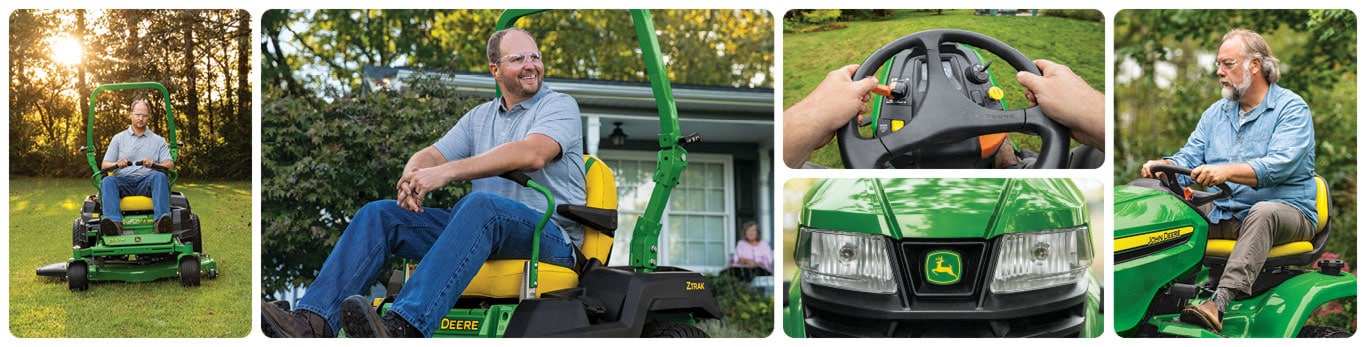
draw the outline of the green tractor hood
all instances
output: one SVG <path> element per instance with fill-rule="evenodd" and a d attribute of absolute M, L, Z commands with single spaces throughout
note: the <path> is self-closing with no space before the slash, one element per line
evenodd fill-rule
<path fill-rule="evenodd" d="M 801 225 L 813 228 L 885 235 L 895 239 L 912 238 L 974 238 L 989 239 L 1008 233 L 1072 227 L 1087 224 L 1088 218 L 1084 198 L 1078 189 L 1066 179 L 1040 179 L 960 178 L 928 179 L 825 179 L 808 191 L 801 217 Z"/>

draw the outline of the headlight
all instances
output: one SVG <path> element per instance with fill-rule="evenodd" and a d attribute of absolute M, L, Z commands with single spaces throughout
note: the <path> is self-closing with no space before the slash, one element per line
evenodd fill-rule
<path fill-rule="evenodd" d="M 1074 228 L 1007 234 L 1002 237 L 991 290 L 997 293 L 1008 293 L 1045 288 L 1074 283 L 1083 280 L 1092 257 L 1089 230 L 1084 225 Z"/>
<path fill-rule="evenodd" d="M 812 284 L 821 285 L 855 291 L 873 293 L 895 293 L 897 289 L 890 257 L 888 241 L 883 235 L 877 235 L 802 228 L 800 232 L 794 258 L 799 267 L 803 270 L 802 280 Z"/>

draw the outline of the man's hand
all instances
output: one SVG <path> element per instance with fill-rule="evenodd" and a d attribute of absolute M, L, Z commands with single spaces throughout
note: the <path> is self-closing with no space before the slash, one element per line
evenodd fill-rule
<path fill-rule="evenodd" d="M 129 166 L 133 163 L 128 159 L 124 158 L 125 159 L 119 159 L 119 160 L 115 162 L 116 166 L 120 168 L 124 168 Z"/>
<path fill-rule="evenodd" d="M 877 79 L 871 76 L 855 82 L 850 76 L 857 70 L 858 65 L 850 65 L 829 72 L 824 80 L 807 97 L 795 104 L 784 112 L 784 161 L 791 168 L 800 167 L 814 150 L 828 144 L 833 138 L 837 130 L 857 115 L 868 111 L 867 102 L 870 97 L 870 93 L 877 85 Z"/>
<path fill-rule="evenodd" d="M 1230 182 L 1248 186 L 1257 187 L 1258 181 L 1255 172 L 1249 164 L 1243 163 L 1236 163 L 1232 164 L 1210 165 L 1202 165 L 1192 170 L 1191 178 L 1198 183 L 1206 187 L 1211 187 L 1223 183 Z"/>
<path fill-rule="evenodd" d="M 139 162 L 140 167 L 141 166 L 150 168 L 156 162 L 149 158 L 145 158 L 140 161 Z"/>
<path fill-rule="evenodd" d="M 1192 169 L 1191 178 L 1203 186 L 1208 187 L 1212 187 L 1225 182 L 1231 177 L 1232 172 L 1228 166 L 1222 165 L 1202 165 Z"/>
<path fill-rule="evenodd" d="M 1161 178 L 1155 174 L 1151 169 L 1153 165 L 1174 165 L 1174 163 L 1169 160 L 1162 159 L 1164 160 L 1152 160 L 1148 161 L 1142 165 L 1141 172 L 1141 177 L 1146 178 Z"/>
<path fill-rule="evenodd" d="M 409 211 L 422 212 L 422 204 L 425 194 L 445 186 L 453 180 L 441 166 L 425 168 L 414 168 L 404 174 L 397 184 L 399 204 Z"/>
<path fill-rule="evenodd" d="M 1033 61 L 1040 69 L 1042 76 L 1020 71 L 1017 75 L 1017 81 L 1027 89 L 1025 95 L 1032 106 L 1037 104 L 1048 117 L 1071 130 L 1073 136 L 1078 142 L 1103 151 L 1105 147 L 1105 102 L 1103 93 L 1094 89 L 1072 71 L 1069 67 L 1046 60 Z"/>

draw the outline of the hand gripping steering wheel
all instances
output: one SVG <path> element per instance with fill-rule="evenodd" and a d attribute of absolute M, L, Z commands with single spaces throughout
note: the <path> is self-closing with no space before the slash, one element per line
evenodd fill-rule
<path fill-rule="evenodd" d="M 1177 179 L 1177 175 L 1184 175 L 1189 177 L 1193 170 L 1188 168 L 1169 165 L 1153 165 L 1150 170 L 1158 179 L 1161 185 L 1173 194 L 1187 201 L 1193 206 L 1198 206 L 1206 204 L 1216 200 L 1231 196 L 1233 190 L 1225 183 L 1221 183 L 1215 186 L 1220 190 L 1217 192 L 1207 192 L 1187 190 L 1185 186 L 1181 185 Z"/>
<path fill-rule="evenodd" d="M 857 169 L 883 168 L 891 159 L 913 150 L 932 145 L 948 143 L 982 135 L 1007 132 L 1019 132 L 1041 136 L 1042 146 L 1034 168 L 1059 169 L 1066 168 L 1070 141 L 1070 130 L 1051 120 L 1036 106 L 1020 110 L 996 110 L 985 108 L 975 103 L 953 86 L 944 73 L 944 63 L 940 58 L 940 45 L 946 43 L 960 43 L 984 49 L 1000 57 L 1017 70 L 1042 75 L 1037 66 L 1019 51 L 998 40 L 978 33 L 960 30 L 945 29 L 918 32 L 898 39 L 872 53 L 859 67 L 852 77 L 856 81 L 874 74 L 883 63 L 898 53 L 911 48 L 919 48 L 926 52 L 927 74 L 924 101 L 912 106 L 910 116 L 900 131 L 871 138 L 862 138 L 858 132 L 858 121 L 854 116 L 838 133 L 840 153 L 846 166 Z"/>

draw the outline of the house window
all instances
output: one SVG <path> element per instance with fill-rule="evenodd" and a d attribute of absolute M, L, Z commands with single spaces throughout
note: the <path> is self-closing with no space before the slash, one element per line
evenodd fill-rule
<path fill-rule="evenodd" d="M 661 220 L 663 227 L 660 237 L 660 265 L 677 266 L 700 272 L 716 272 L 725 268 L 734 240 L 729 236 L 734 234 L 735 222 L 733 194 L 732 160 L 730 155 L 688 153 L 688 167 L 682 173 L 679 186 L 675 187 Z M 603 150 L 600 156 L 614 171 L 618 188 L 618 201 L 619 225 L 611 258 L 612 265 L 628 265 L 631 234 L 639 217 L 644 213 L 655 185 L 652 179 L 655 171 L 656 157 L 654 152 Z"/>

